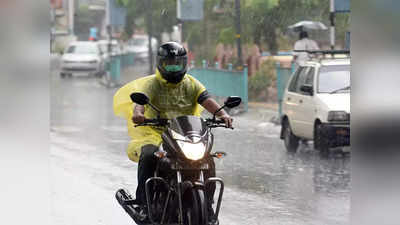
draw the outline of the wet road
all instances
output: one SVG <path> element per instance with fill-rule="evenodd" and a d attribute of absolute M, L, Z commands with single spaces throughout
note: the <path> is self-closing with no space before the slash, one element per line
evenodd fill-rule
<path fill-rule="evenodd" d="M 273 113 L 267 110 L 251 108 L 249 112 L 235 117 L 235 130 L 220 129 L 215 131 L 215 141 L 214 150 L 226 151 L 229 156 L 216 162 L 218 175 L 224 179 L 226 184 L 220 219 L 222 225 L 249 224 L 318 225 L 349 224 L 350 198 L 350 159 L 348 155 L 334 154 L 324 159 L 310 146 L 301 146 L 297 154 L 287 154 L 279 137 L 280 127 L 268 122 L 269 116 Z M 51 76 L 51 157 L 52 195 L 52 216 L 54 225 L 118 225 L 134 223 L 118 204 L 114 198 L 115 191 L 122 187 L 134 192 L 136 185 L 136 174 L 137 164 L 130 162 L 125 153 L 128 137 L 124 121 L 114 116 L 112 110 L 112 97 L 117 89 L 106 89 L 96 78 L 80 76 L 69 79 L 60 79 L 54 58 Z M 137 66 L 128 74 L 123 74 L 122 83 L 134 78 L 140 73 L 145 72 L 146 66 Z"/>

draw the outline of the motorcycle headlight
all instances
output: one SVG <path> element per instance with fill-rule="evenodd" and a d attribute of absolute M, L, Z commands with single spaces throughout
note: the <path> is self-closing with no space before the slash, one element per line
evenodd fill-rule
<path fill-rule="evenodd" d="M 193 143 L 185 141 L 177 140 L 177 142 L 183 153 L 184 153 L 185 157 L 191 160 L 198 160 L 204 157 L 204 155 L 206 151 L 206 147 L 203 142 Z"/>
<path fill-rule="evenodd" d="M 328 114 L 328 121 L 331 122 L 339 122 L 350 121 L 350 114 L 344 111 L 330 111 Z"/>

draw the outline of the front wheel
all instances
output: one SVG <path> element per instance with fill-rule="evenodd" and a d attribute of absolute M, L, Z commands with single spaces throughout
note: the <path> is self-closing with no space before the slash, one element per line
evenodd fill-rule
<path fill-rule="evenodd" d="M 322 124 L 318 124 L 315 126 L 314 139 L 314 148 L 320 151 L 322 155 L 323 154 L 328 154 L 329 152 L 329 147 L 328 140 L 326 136 L 323 131 Z"/>
<path fill-rule="evenodd" d="M 284 133 L 283 135 L 284 139 L 284 143 L 286 148 L 288 152 L 296 152 L 299 145 L 299 138 L 294 135 L 292 131 L 288 120 L 285 120 L 283 124 L 283 129 Z"/>
<path fill-rule="evenodd" d="M 206 224 L 205 205 L 204 191 L 199 189 L 191 189 L 186 191 L 183 197 L 183 224 L 188 225 L 202 225 Z"/>

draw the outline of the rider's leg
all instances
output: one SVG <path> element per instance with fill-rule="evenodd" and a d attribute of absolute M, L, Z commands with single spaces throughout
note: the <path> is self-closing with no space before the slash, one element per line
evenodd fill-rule
<path fill-rule="evenodd" d="M 136 199 L 139 203 L 140 204 L 146 204 L 145 184 L 146 180 L 154 175 L 154 172 L 156 168 L 157 162 L 157 160 L 154 154 L 158 149 L 158 147 L 154 145 L 149 145 L 142 146 L 138 167 L 138 184 L 136 192 Z"/>

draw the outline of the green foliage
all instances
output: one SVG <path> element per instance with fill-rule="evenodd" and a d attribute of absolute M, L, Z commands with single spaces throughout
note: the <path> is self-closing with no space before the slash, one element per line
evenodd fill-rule
<path fill-rule="evenodd" d="M 153 36 L 160 40 L 161 33 L 165 31 L 170 32 L 172 28 L 172 26 L 177 24 L 178 22 L 176 18 L 176 0 L 152 0 L 151 3 L 151 13 L 150 11 L 152 26 L 152 30 Z M 148 33 L 149 26 L 148 9 L 150 9 L 150 0 L 116 0 L 117 3 L 127 8 L 127 13 L 125 29 L 125 33 L 129 36 L 131 36 L 136 28 L 145 28 Z"/>
<path fill-rule="evenodd" d="M 118 5 L 122 7 L 127 7 L 129 5 L 130 1 L 131 0 L 115 0 L 115 1 L 117 4 Z"/>
<path fill-rule="evenodd" d="M 320 21 L 327 25 L 329 24 L 329 0 L 241 0 L 241 40 L 243 44 L 256 44 L 263 47 L 263 51 L 268 51 L 275 53 L 279 50 L 290 50 L 294 42 L 297 38 L 297 34 L 292 35 L 288 33 L 288 26 L 302 20 L 311 20 Z M 216 44 L 221 43 L 235 45 L 236 41 L 235 14 L 235 5 L 233 0 L 204 0 L 204 20 L 184 23 L 184 36 L 191 49 L 196 49 L 196 57 L 200 57 L 208 59 L 212 59 Z M 180 23 L 176 18 L 176 0 L 152 0 L 152 13 L 153 35 L 160 40 L 161 33 L 165 31 L 170 32 L 172 26 Z M 128 8 L 127 22 L 125 32 L 127 36 L 131 36 L 135 28 L 146 28 L 147 21 L 146 14 L 149 0 L 115 0 L 118 4 L 123 5 Z M 336 36 L 339 43 L 344 40 L 344 34 L 349 28 L 349 18 L 348 14 L 338 14 L 336 23 L 337 25 Z M 328 31 L 321 31 L 322 36 L 318 34 L 318 41 L 329 41 Z"/>
<path fill-rule="evenodd" d="M 234 44 L 236 39 L 235 38 L 235 32 L 233 28 L 231 27 L 227 27 L 229 28 L 225 28 L 220 31 L 219 36 L 218 42 L 220 42 L 226 44 Z"/>
<path fill-rule="evenodd" d="M 261 67 L 259 71 L 249 78 L 248 84 L 249 98 L 254 101 L 266 101 L 268 97 L 268 87 L 272 85 L 276 82 L 276 75 L 275 64 L 273 60 L 267 60 L 261 64 Z"/>
<path fill-rule="evenodd" d="M 89 10 L 89 6 L 87 5 L 81 5 L 77 11 L 76 12 L 75 29 L 74 27 L 75 31 L 74 32 L 79 36 L 83 36 L 87 35 L 88 37 L 90 27 L 91 27 L 95 25 L 95 21 L 93 17 L 94 15 L 94 13 L 93 12 Z"/>

